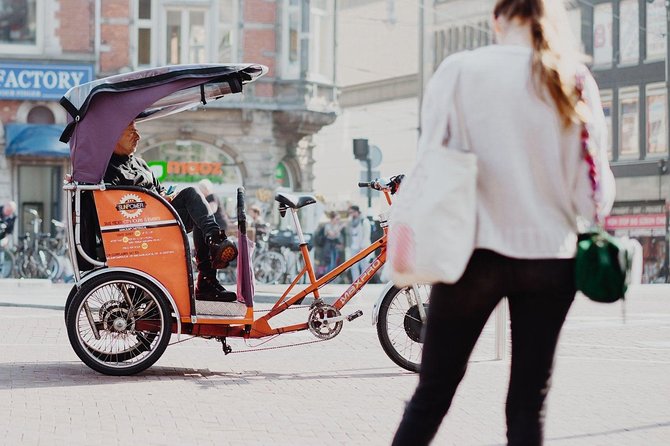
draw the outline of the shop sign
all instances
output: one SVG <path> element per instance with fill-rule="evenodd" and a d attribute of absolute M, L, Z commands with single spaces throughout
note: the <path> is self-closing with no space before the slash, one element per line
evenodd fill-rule
<path fill-rule="evenodd" d="M 33 64 L 25 63 L 8 63 L 0 62 L 0 99 L 37 100 L 59 100 L 70 88 L 93 80 L 93 66 L 80 64 L 64 65 Z"/>
<path fill-rule="evenodd" d="M 610 230 L 629 229 L 666 229 L 666 214 L 662 213 L 658 213 L 656 214 L 640 214 L 618 215 L 610 216 L 606 218 L 605 225 L 606 229 Z"/>
<path fill-rule="evenodd" d="M 221 162 L 191 162 L 169 161 L 147 161 L 147 163 L 156 177 L 159 181 L 186 182 L 196 182 L 202 179 L 206 178 L 216 183 L 221 182 L 221 178 L 223 174 L 222 168 L 224 164 Z"/>

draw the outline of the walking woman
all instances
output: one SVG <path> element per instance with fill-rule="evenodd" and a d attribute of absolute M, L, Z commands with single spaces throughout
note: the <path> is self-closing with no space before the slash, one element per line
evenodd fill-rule
<path fill-rule="evenodd" d="M 491 312 L 503 297 L 508 297 L 512 332 L 511 374 L 506 405 L 507 437 L 509 445 L 540 445 L 543 441 L 544 400 L 548 392 L 555 351 L 560 331 L 575 294 L 574 261 L 579 219 L 592 220 L 596 211 L 608 213 L 614 198 L 614 180 L 606 156 L 607 133 L 597 85 L 580 61 L 580 55 L 572 41 L 566 12 L 561 0 L 497 0 L 492 14 L 498 44 L 451 56 L 443 62 L 426 88 L 422 112 L 422 131 L 419 150 L 439 132 L 449 142 L 452 137 L 471 150 L 478 158 L 477 199 L 477 223 L 475 249 L 464 274 L 455 284 L 435 284 L 431 293 L 419 385 L 407 407 L 392 444 L 419 446 L 430 443 L 451 404 L 455 392 L 466 371 L 469 356 Z M 591 146 L 598 149 L 594 159 L 600 188 L 593 198 L 587 163 L 582 158 L 580 134 L 583 122 L 588 126 Z M 446 112 L 450 124 L 442 128 L 441 114 Z"/>

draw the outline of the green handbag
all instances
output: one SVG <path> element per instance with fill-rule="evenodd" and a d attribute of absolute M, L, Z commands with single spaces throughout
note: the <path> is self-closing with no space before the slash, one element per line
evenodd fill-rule
<path fill-rule="evenodd" d="M 575 277 L 577 289 L 592 300 L 605 303 L 611 303 L 624 298 L 627 289 L 633 263 L 634 247 L 629 246 L 628 239 L 617 238 L 612 236 L 602 229 L 578 235 L 577 252 L 575 260 Z"/>
<path fill-rule="evenodd" d="M 635 282 L 639 282 L 638 277 L 641 273 L 641 246 L 636 240 L 625 237 L 615 237 L 609 234 L 602 228 L 596 195 L 598 184 L 597 170 L 593 155 L 589 149 L 589 133 L 586 124 L 582 122 L 581 137 L 582 156 L 589 168 L 589 177 L 592 188 L 592 197 L 596 206 L 594 218 L 596 225 L 594 229 L 578 235 L 577 250 L 575 261 L 575 274 L 576 288 L 592 300 L 599 302 L 612 303 L 624 298 L 629 284 Z M 583 77 L 577 76 L 577 92 L 583 100 Z"/>

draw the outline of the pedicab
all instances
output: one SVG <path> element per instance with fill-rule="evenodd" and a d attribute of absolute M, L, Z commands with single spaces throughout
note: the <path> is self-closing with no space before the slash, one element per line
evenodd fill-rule
<path fill-rule="evenodd" d="M 264 75 L 268 68 L 255 64 L 205 64 L 167 66 L 116 75 L 77 86 L 69 90 L 60 101 L 71 117 L 60 139 L 70 144 L 72 169 L 63 187 L 67 194 L 68 240 L 75 281 L 65 304 L 66 327 L 71 346 L 80 359 L 93 370 L 107 375 L 131 375 L 145 370 L 157 361 L 165 351 L 173 334 L 220 340 L 225 354 L 232 352 L 226 338 L 260 339 L 308 329 L 319 340 L 331 339 L 339 334 L 344 323 L 361 315 L 360 311 L 344 316 L 340 311 L 376 273 L 386 261 L 386 222 L 384 236 L 317 280 L 297 212 L 301 208 L 316 202 L 313 196 L 278 193 L 275 198 L 282 216 L 290 212 L 298 237 L 298 246 L 304 260 L 304 267 L 269 311 L 254 312 L 254 286 L 250 255 L 253 243 L 246 238 L 246 219 L 243 188 L 238 188 L 237 205 L 239 232 L 237 271 L 237 300 L 233 302 L 202 301 L 195 298 L 194 275 L 186 230 L 174 208 L 161 195 L 140 187 L 108 185 L 103 182 L 104 172 L 123 129 L 133 120 L 140 122 L 183 111 L 242 91 L 245 85 Z M 395 363 L 409 370 L 418 370 L 422 345 L 421 332 L 427 309 L 427 289 L 423 286 L 400 288 L 387 284 L 373 308 L 373 319 L 383 349 Z M 318 290 L 342 274 L 354 263 L 374 256 L 375 250 L 379 253 L 364 271 L 334 303 L 327 304 Z M 272 326 L 269 320 L 288 309 L 298 307 L 307 295 L 313 298 L 305 320 L 299 324 Z M 382 191 L 389 203 L 403 177 L 358 184 Z M 308 277 L 307 288 L 291 294 L 295 286 L 302 277 Z"/>

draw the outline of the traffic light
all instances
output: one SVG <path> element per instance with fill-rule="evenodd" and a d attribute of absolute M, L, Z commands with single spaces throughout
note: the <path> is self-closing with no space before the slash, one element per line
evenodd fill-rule
<path fill-rule="evenodd" d="M 366 139 L 353 139 L 353 149 L 354 157 L 358 160 L 364 161 L 368 159 L 370 150 L 368 140 Z"/>

